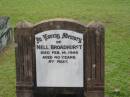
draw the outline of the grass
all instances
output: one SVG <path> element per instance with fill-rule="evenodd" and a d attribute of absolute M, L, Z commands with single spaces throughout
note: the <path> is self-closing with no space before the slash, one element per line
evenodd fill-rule
<path fill-rule="evenodd" d="M 15 82 L 16 77 L 15 68 L 15 62 L 14 49 L 12 45 L 9 46 L 3 50 L 0 54 L 0 97 L 15 97 L 15 84 L 16 80 Z"/>
<path fill-rule="evenodd" d="M 130 1 L 128 0 L 36 0 L 4 0 L 0 0 L 0 15 L 5 15 L 10 16 L 12 25 L 15 26 L 18 21 L 25 20 L 35 23 L 42 20 L 59 17 L 70 18 L 78 20 L 86 24 L 91 21 L 99 21 L 103 22 L 106 28 L 106 33 L 105 40 L 106 38 L 106 43 L 105 47 L 106 55 L 105 60 L 106 58 L 105 80 L 106 86 L 105 90 L 105 94 L 109 97 L 130 97 Z M 0 54 L 0 97 L 15 97 L 15 65 L 14 48 L 10 45 L 5 51 L 4 53 Z M 116 89 L 120 89 L 118 93 L 114 92 Z"/>

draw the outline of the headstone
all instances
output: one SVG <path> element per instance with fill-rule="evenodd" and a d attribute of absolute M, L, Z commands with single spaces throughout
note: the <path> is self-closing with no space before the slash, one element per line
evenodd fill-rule
<path fill-rule="evenodd" d="M 18 23 L 15 29 L 15 41 L 17 45 L 16 48 L 16 61 L 17 81 L 17 85 L 16 89 L 17 97 L 51 97 L 55 96 L 56 97 L 64 96 L 71 97 L 69 96 L 84 97 L 104 97 L 104 27 L 99 23 L 91 23 L 87 25 L 84 25 L 76 21 L 64 19 L 53 19 L 55 20 L 50 20 L 34 25 L 29 24 L 31 23 L 25 22 Z"/>
<path fill-rule="evenodd" d="M 8 23 L 9 19 L 9 17 L 5 16 L 0 16 L 0 52 L 9 42 L 10 40 L 11 42 L 12 37 L 11 33 L 12 35 L 11 31 L 12 33 L 12 28 L 10 27 Z"/>
<path fill-rule="evenodd" d="M 9 18 L 10 17 L 2 16 L 0 18 L 0 30 L 7 26 L 7 25 Z"/>

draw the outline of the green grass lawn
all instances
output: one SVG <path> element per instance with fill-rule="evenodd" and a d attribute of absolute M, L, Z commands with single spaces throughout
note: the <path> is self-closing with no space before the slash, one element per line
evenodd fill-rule
<path fill-rule="evenodd" d="M 70 18 L 78 20 L 86 24 L 91 21 L 99 21 L 103 22 L 106 28 L 106 34 L 105 38 L 106 42 L 105 47 L 106 55 L 105 60 L 106 58 L 105 81 L 105 90 L 106 96 L 111 97 L 130 97 L 130 0 L 0 0 L 0 16 L 2 15 L 10 16 L 12 25 L 15 26 L 18 21 L 25 20 L 29 21 L 33 23 L 39 22 L 39 21 L 52 18 Z M 4 50 L 4 52 L 0 54 L 0 97 L 15 97 L 15 63 L 14 48 L 12 45 L 10 46 Z M 115 89 L 119 89 L 121 91 L 118 93 L 114 93 Z"/>

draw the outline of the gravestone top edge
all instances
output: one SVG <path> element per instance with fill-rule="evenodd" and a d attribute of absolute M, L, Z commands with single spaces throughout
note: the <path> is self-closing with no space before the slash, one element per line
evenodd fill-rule
<path fill-rule="evenodd" d="M 29 22 L 24 20 L 25 21 L 21 21 L 16 24 L 16 28 L 32 28 L 33 26 L 33 24 Z"/>
<path fill-rule="evenodd" d="M 95 30 L 99 29 L 97 30 L 105 30 L 104 24 L 101 22 L 91 21 L 93 22 L 88 23 L 86 27 L 91 29 Z"/>
<path fill-rule="evenodd" d="M 53 18 L 55 19 L 50 19 L 41 21 L 35 24 L 34 23 L 34 27 L 39 25 L 43 23 L 48 23 L 51 22 L 49 23 L 54 22 L 66 22 L 75 23 L 86 27 L 86 24 L 80 23 L 79 21 L 72 19 L 60 18 Z"/>
<path fill-rule="evenodd" d="M 95 29 L 102 30 L 103 30 L 104 33 L 105 27 L 104 29 L 104 24 L 102 22 L 98 22 L 94 21 L 90 22 L 87 24 L 81 23 L 78 21 L 73 19 L 59 18 L 53 18 L 55 19 L 50 19 L 41 21 L 35 24 L 33 24 L 29 22 L 24 20 L 25 21 L 21 21 L 16 24 L 16 28 L 30 28 L 34 27 L 34 28 L 42 24 L 46 23 L 50 23 L 51 24 L 52 22 L 52 26 L 54 22 L 69 22 L 67 23 L 71 22 L 69 23 L 75 23 L 90 29 L 97 30 Z"/>
<path fill-rule="evenodd" d="M 0 30 L 1 30 L 7 27 L 9 19 L 9 17 L 7 16 L 0 16 Z"/>
<path fill-rule="evenodd" d="M 11 18 L 7 16 L 0 16 L 0 20 L 3 19 L 9 20 Z"/>

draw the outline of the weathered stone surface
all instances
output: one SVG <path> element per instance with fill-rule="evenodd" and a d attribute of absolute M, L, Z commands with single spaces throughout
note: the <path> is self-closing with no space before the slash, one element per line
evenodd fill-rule
<path fill-rule="evenodd" d="M 16 73 L 17 71 L 16 78 L 16 93 L 17 97 L 63 97 L 61 96 L 70 97 L 104 97 L 104 33 L 104 27 L 99 23 L 92 22 L 87 25 L 85 25 L 75 21 L 66 19 L 55 19 L 53 20 L 48 20 L 32 26 L 30 23 L 26 22 L 27 21 L 18 23 L 15 29 L 15 41 L 17 45 L 15 50 L 16 52 Z M 56 47 L 58 47 L 57 45 L 72 45 L 72 43 L 77 44 L 78 44 L 76 40 L 78 38 L 75 39 L 76 43 L 75 42 L 71 42 L 71 40 L 67 41 L 55 41 L 56 40 L 55 38 L 47 40 L 46 39 L 41 41 L 41 36 L 45 37 L 45 34 L 50 34 L 49 32 L 51 31 L 51 34 L 56 34 L 60 36 L 64 33 L 61 33 L 63 30 L 68 34 L 72 36 L 77 37 L 77 34 L 69 33 L 71 31 L 75 32 L 79 32 L 83 36 L 79 38 L 84 40 L 83 41 L 81 45 L 83 45 L 83 51 L 75 49 L 75 51 L 81 51 L 82 54 L 78 53 L 74 61 L 69 60 L 63 62 L 67 62 L 70 64 L 64 63 L 65 67 L 69 67 L 74 65 L 73 62 L 77 62 L 76 63 L 75 66 L 79 66 L 76 64 L 80 64 L 79 69 L 81 65 L 82 66 L 83 66 L 83 77 L 83 88 L 82 86 L 78 87 L 73 87 L 69 85 L 71 87 L 64 87 L 66 84 L 62 86 L 60 85 L 55 85 L 55 82 L 54 84 L 50 86 L 50 82 L 49 85 L 43 84 L 45 85 L 37 85 L 38 81 L 37 73 L 40 71 L 44 71 L 42 75 L 40 72 L 40 77 L 44 78 L 44 83 L 46 79 L 55 78 L 59 77 L 58 81 L 62 79 L 64 80 L 66 74 L 59 73 L 58 75 L 57 71 L 61 70 L 62 73 L 63 69 L 59 67 L 63 66 L 63 64 L 59 64 L 61 65 L 56 67 L 57 70 L 53 69 L 57 66 L 54 65 L 60 65 L 56 63 L 52 64 L 47 64 L 46 60 L 45 58 L 48 54 L 43 53 L 43 51 L 51 51 L 50 56 L 52 55 L 55 56 L 59 53 L 53 54 L 51 49 L 49 49 L 50 45 L 56 45 Z M 36 49 L 36 44 L 44 45 L 44 48 L 41 53 L 41 49 Z M 64 50 L 59 49 L 55 49 L 55 51 L 60 53 L 60 52 Z M 39 56 L 38 50 L 40 50 L 40 53 L 44 55 L 41 56 L 43 57 Z M 73 70 L 75 67 L 72 67 L 72 69 L 68 68 L 73 72 L 75 73 Z M 58 62 L 54 60 L 50 60 L 52 61 L 48 61 L 49 62 Z M 78 63 L 78 57 L 82 57 Z M 67 55 L 68 57 L 68 53 L 64 53 L 66 57 Z M 48 75 L 50 75 L 53 77 L 48 78 Z M 40 69 L 35 69 L 38 67 L 38 63 Z M 48 66 L 52 67 L 47 70 Z M 39 46 L 37 47 L 39 48 L 43 48 L 43 47 Z M 64 73 L 68 73 L 67 69 Z M 40 62 L 40 57 L 43 60 L 41 61 Z M 73 77 L 69 79 L 71 79 L 76 76 L 71 76 Z M 73 39 L 71 36 L 69 39 Z M 59 74 L 63 74 L 60 77 Z M 46 55 L 45 57 L 42 56 Z M 54 59 L 53 56 L 52 59 Z M 55 33 L 53 32 L 56 31 Z M 45 66 L 40 66 L 43 65 Z"/>
<path fill-rule="evenodd" d="M 9 17 L 5 16 L 0 16 L 0 30 L 2 30 L 2 29 L 7 27 L 7 22 L 8 24 Z"/>
<path fill-rule="evenodd" d="M 5 16 L 0 16 L 0 52 L 9 42 L 9 41 L 13 39 L 12 37 L 12 33 L 10 32 L 12 32 L 12 28 L 8 25 L 9 17 Z"/>

